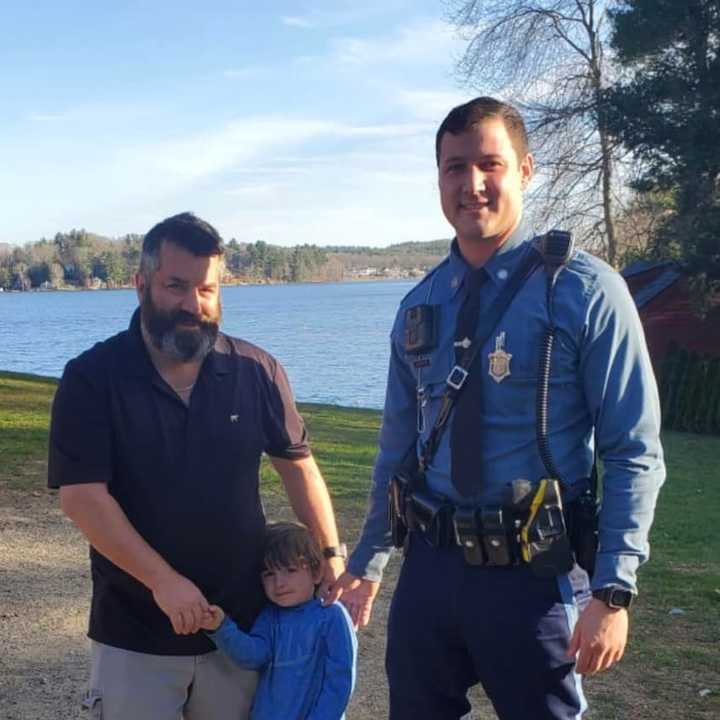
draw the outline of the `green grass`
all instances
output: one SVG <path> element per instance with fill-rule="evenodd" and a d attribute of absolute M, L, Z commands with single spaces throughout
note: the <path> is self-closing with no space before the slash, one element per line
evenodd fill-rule
<path fill-rule="evenodd" d="M 47 457 L 48 427 L 51 402 L 56 386 L 56 380 L 29 375 L 0 372 L 0 480 L 8 483 L 11 487 L 20 488 L 36 487 L 43 484 Z"/>
<path fill-rule="evenodd" d="M 685 718 L 720 716 L 720 438 L 670 432 L 663 434 L 669 475 L 660 497 L 651 538 L 652 558 L 640 573 L 641 594 L 632 615 L 632 640 L 618 676 L 609 686 L 593 679 L 588 684 L 593 718 L 647 717 L 637 711 L 636 702 L 659 703 L 668 709 L 656 717 Z M 380 412 L 318 405 L 299 405 L 309 428 L 314 451 L 333 495 L 347 540 L 351 540 L 364 513 L 380 418 Z M 10 373 L 0 373 L 0 482 L 14 489 L 29 490 L 44 487 L 49 409 L 56 384 L 54 380 Z M 267 463 L 263 468 L 264 492 L 280 496 L 279 483 Z M 700 699 L 699 691 L 708 687 L 712 695 Z M 672 608 L 682 609 L 682 614 L 670 615 Z"/>

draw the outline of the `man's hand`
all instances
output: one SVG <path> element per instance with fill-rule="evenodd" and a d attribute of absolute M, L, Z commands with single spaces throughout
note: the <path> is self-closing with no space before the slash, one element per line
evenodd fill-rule
<path fill-rule="evenodd" d="M 628 611 L 623 608 L 610 608 L 603 602 L 593 597 L 582 612 L 575 627 L 567 653 L 570 658 L 577 655 L 576 672 L 583 674 L 592 674 L 606 670 L 622 658 L 626 646 L 629 624 Z"/>
<path fill-rule="evenodd" d="M 326 602 L 330 604 L 340 598 L 347 609 L 356 628 L 367 626 L 370 620 L 373 603 L 381 583 L 357 577 L 345 571 L 334 584 Z"/>
<path fill-rule="evenodd" d="M 318 591 L 318 595 L 325 605 L 331 605 L 329 598 L 333 593 L 334 586 L 338 578 L 342 576 L 345 571 L 345 560 L 341 557 L 332 557 L 325 560 L 322 579 Z"/>
<path fill-rule="evenodd" d="M 218 605 L 210 605 L 207 612 L 203 616 L 201 624 L 201 629 L 213 632 L 219 628 L 225 617 L 224 611 Z"/>
<path fill-rule="evenodd" d="M 194 583 L 181 575 L 174 572 L 165 576 L 151 587 L 155 602 L 171 621 L 174 630 L 177 634 L 186 635 L 195 633 L 202 627 L 203 617 L 209 610 L 209 604 L 204 596 Z"/>

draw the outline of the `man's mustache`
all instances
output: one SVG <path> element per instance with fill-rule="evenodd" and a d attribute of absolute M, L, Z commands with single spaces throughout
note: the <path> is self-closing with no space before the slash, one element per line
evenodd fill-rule
<path fill-rule="evenodd" d="M 181 324 L 188 325 L 193 325 L 197 327 L 202 327 L 214 324 L 209 322 L 198 319 L 197 317 L 185 311 L 177 311 L 171 318 L 173 325 L 177 325 Z"/>

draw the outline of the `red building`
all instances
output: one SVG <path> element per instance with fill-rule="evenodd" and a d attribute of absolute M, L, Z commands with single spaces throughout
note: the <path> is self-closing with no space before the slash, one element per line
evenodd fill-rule
<path fill-rule="evenodd" d="M 717 308 L 704 319 L 698 316 L 691 304 L 687 279 L 676 263 L 639 261 L 627 267 L 622 272 L 638 309 L 644 328 L 649 349 L 656 375 L 659 379 L 664 358 L 671 346 L 676 346 L 701 355 L 720 357 L 720 313 Z"/>

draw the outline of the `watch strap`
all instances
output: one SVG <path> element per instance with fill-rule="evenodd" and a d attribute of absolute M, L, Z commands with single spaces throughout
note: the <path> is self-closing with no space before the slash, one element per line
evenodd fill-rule
<path fill-rule="evenodd" d="M 609 608 L 622 608 L 629 609 L 634 599 L 634 593 L 626 588 L 615 586 L 608 586 L 592 592 L 593 597 L 605 603 Z"/>
<path fill-rule="evenodd" d="M 346 560 L 348 556 L 347 546 L 344 542 L 336 546 L 328 546 L 324 548 L 322 552 L 324 557 L 328 559 L 335 557 L 339 557 Z"/>

